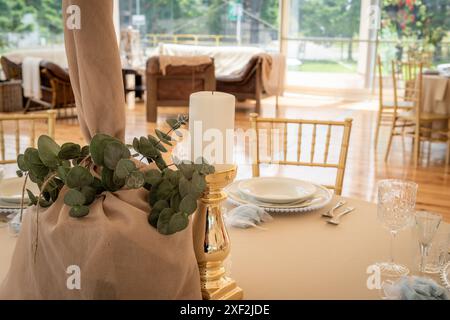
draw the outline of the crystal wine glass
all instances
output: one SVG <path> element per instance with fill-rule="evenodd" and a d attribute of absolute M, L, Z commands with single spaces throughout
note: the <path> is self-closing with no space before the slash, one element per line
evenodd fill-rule
<path fill-rule="evenodd" d="M 405 275 L 409 273 L 409 269 L 405 266 L 394 262 L 393 248 L 394 240 L 398 232 L 411 225 L 413 218 L 415 209 L 416 197 L 418 185 L 414 182 L 391 179 L 386 180 L 381 180 L 378 184 L 378 208 L 377 206 L 378 219 L 385 228 L 389 231 L 391 236 L 390 243 L 390 262 L 377 263 L 382 274 L 388 277 L 397 277 Z"/>
<path fill-rule="evenodd" d="M 428 255 L 429 250 L 434 237 L 442 220 L 442 216 L 440 215 L 424 211 L 416 212 L 415 219 L 418 239 L 420 247 L 421 258 L 420 267 L 420 272 L 425 273 L 425 260 Z"/>

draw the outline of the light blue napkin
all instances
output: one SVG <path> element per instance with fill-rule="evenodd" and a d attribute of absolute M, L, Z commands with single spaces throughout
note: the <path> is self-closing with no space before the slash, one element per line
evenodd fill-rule
<path fill-rule="evenodd" d="M 404 277 L 394 284 L 399 290 L 400 298 L 402 300 L 449 300 L 449 296 L 445 288 L 437 284 L 434 280 L 428 278 L 413 276 L 411 277 Z"/>
<path fill-rule="evenodd" d="M 248 228 L 252 227 L 261 228 L 258 225 L 273 219 L 265 210 L 257 206 L 250 204 L 246 204 L 235 208 L 231 210 L 225 214 L 225 221 L 227 226 L 239 228 Z"/>

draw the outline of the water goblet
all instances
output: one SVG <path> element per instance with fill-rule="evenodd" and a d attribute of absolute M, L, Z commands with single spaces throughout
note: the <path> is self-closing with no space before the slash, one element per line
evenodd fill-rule
<path fill-rule="evenodd" d="M 388 230 L 390 234 L 390 262 L 377 263 L 382 275 L 389 277 L 400 277 L 409 273 L 409 269 L 405 266 L 394 262 L 393 246 L 396 235 L 402 230 L 411 225 L 415 210 L 416 197 L 418 185 L 413 182 L 394 179 L 381 180 L 378 184 L 378 200 L 377 211 L 378 219 L 384 228 Z"/>
<path fill-rule="evenodd" d="M 440 215 L 425 211 L 421 211 L 416 213 L 415 217 L 415 221 L 418 239 L 420 247 L 421 260 L 420 263 L 420 272 L 425 273 L 425 261 L 428 255 L 431 244 L 436 233 L 442 220 L 442 216 Z"/>

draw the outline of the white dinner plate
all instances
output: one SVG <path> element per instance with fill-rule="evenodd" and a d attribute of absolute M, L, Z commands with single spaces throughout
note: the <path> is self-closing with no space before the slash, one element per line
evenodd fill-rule
<path fill-rule="evenodd" d="M 301 201 L 305 200 L 313 196 L 317 189 L 315 185 L 309 182 L 291 178 L 279 177 L 256 177 L 258 178 L 253 178 L 240 182 L 238 187 L 240 192 L 246 196 L 255 200 L 272 204 L 284 204 Z"/>
<path fill-rule="evenodd" d="M 22 192 L 23 184 L 25 177 L 16 177 L 12 178 L 3 179 L 0 183 L 0 201 L 5 203 L 14 204 L 20 204 L 22 196 Z M 39 194 L 39 189 L 37 185 L 28 179 L 27 181 L 26 188 L 31 190 L 35 195 Z M 28 203 L 29 199 L 26 191 L 25 190 L 24 198 L 24 202 Z"/>
<path fill-rule="evenodd" d="M 333 195 L 331 190 L 315 183 L 316 191 L 312 198 L 301 202 L 286 204 L 269 204 L 258 201 L 252 198 L 249 198 L 240 192 L 238 186 L 243 180 L 239 181 L 235 181 L 223 190 L 228 194 L 227 201 L 234 205 L 252 204 L 262 208 L 269 213 L 301 213 L 314 211 L 323 208 L 331 202 Z"/>

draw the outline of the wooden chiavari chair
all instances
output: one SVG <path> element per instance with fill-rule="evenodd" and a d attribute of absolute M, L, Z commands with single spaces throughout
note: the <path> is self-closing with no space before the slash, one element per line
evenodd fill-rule
<path fill-rule="evenodd" d="M 255 133 L 252 137 L 251 145 L 252 151 L 252 171 L 254 177 L 258 177 L 260 173 L 260 164 L 273 164 L 312 167 L 332 168 L 337 169 L 335 184 L 325 186 L 328 188 L 333 189 L 336 195 L 341 195 L 347 159 L 352 123 L 352 119 L 347 119 L 343 121 L 297 120 L 274 118 L 259 118 L 257 113 L 251 113 L 250 118 L 251 126 Z M 330 161 L 329 156 L 332 128 L 343 128 L 342 135 L 342 139 L 340 145 L 338 159 L 337 163 Z M 296 146 L 297 150 L 295 160 L 288 159 L 288 125 L 290 124 L 297 127 L 297 141 Z M 273 137 L 274 125 L 282 125 L 283 129 L 282 136 L 281 151 L 282 155 L 280 160 L 275 160 L 273 152 Z M 268 144 L 270 145 L 269 158 L 264 160 L 260 156 L 261 147 L 260 142 L 260 133 L 262 125 L 269 125 L 269 135 Z M 302 148 L 306 146 L 302 144 L 303 128 L 306 126 L 312 126 L 312 132 L 311 143 L 308 157 L 310 161 L 302 161 Z M 320 126 L 326 128 L 324 151 L 324 155 L 322 161 L 318 161 L 316 156 L 317 144 L 317 131 Z"/>
<path fill-rule="evenodd" d="M 390 135 L 384 161 L 388 160 L 393 138 L 394 136 L 411 137 L 414 139 L 414 147 L 413 152 L 414 162 L 414 166 L 417 167 L 419 158 L 420 148 L 420 143 L 423 141 L 433 142 L 440 141 L 446 141 L 448 146 L 446 158 L 446 166 L 450 161 L 450 116 L 441 114 L 422 112 L 423 75 L 423 64 L 419 62 L 416 83 L 409 88 L 409 98 L 413 103 L 413 109 L 408 112 L 401 111 L 398 105 L 398 87 L 399 75 L 401 75 L 406 63 L 409 68 L 409 63 L 392 61 L 392 79 L 394 87 L 394 97 L 395 103 L 394 114 L 392 122 Z M 447 121 L 449 125 L 447 131 L 439 129 L 433 129 L 432 124 L 436 121 Z M 401 127 L 401 133 L 397 130 Z M 409 128 L 413 130 L 406 130 Z"/>
<path fill-rule="evenodd" d="M 17 156 L 21 151 L 21 123 L 25 122 L 29 123 L 29 127 L 30 137 L 28 147 L 35 146 L 37 141 L 36 134 L 36 122 L 46 120 L 47 122 L 47 134 L 54 139 L 55 131 L 55 125 L 57 113 L 55 110 L 50 110 L 44 113 L 26 114 L 0 114 L 0 164 L 7 164 L 16 163 Z M 15 146 L 15 158 L 11 158 L 7 159 L 6 153 L 5 134 L 5 122 L 11 122 L 13 129 L 12 135 L 14 136 Z"/>
<path fill-rule="evenodd" d="M 379 80 L 379 107 L 377 117 L 375 137 L 375 149 L 377 148 L 378 144 L 380 129 L 381 126 L 391 126 L 394 112 L 394 108 L 397 106 L 398 109 L 406 110 L 410 110 L 414 107 L 413 102 L 408 99 L 409 91 L 407 93 L 406 86 L 405 89 L 404 100 L 395 102 L 394 100 L 389 100 L 384 97 L 385 91 L 383 80 L 383 70 L 382 61 L 380 56 L 378 56 L 377 59 L 378 74 Z M 408 68 L 408 76 L 412 77 L 412 73 L 409 72 L 413 70 Z"/>

